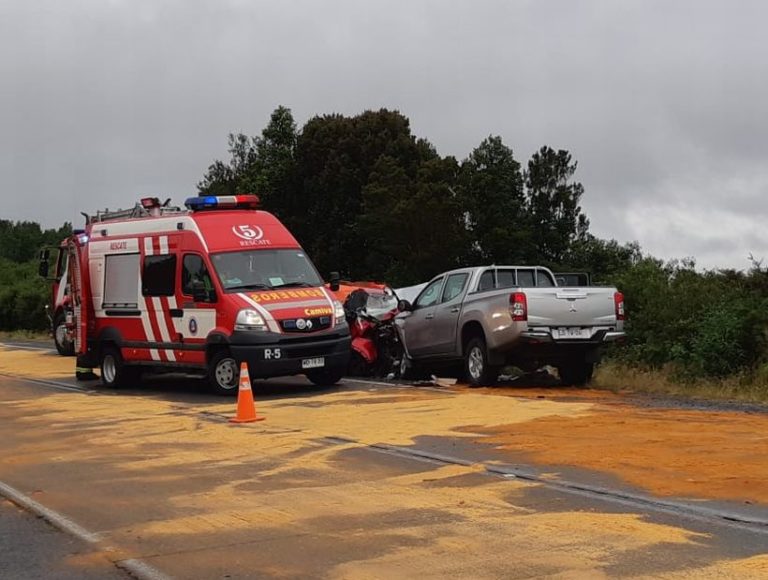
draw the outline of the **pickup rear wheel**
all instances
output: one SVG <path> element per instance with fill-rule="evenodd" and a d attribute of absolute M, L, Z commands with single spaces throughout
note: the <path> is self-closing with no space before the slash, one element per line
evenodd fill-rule
<path fill-rule="evenodd" d="M 574 362 L 562 365 L 557 367 L 561 382 L 564 385 L 583 386 L 590 382 L 593 374 L 594 363 L 581 362 Z"/>
<path fill-rule="evenodd" d="M 470 386 L 476 387 L 489 385 L 496 381 L 498 377 L 498 368 L 489 364 L 486 344 L 483 338 L 479 337 L 475 337 L 468 342 L 465 351 L 465 373 Z"/>

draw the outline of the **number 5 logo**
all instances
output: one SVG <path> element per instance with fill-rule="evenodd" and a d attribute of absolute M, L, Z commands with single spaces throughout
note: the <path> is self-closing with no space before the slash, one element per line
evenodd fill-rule
<path fill-rule="evenodd" d="M 263 230 L 257 226 L 245 225 L 232 226 L 232 232 L 237 236 L 243 239 L 248 240 L 260 240 L 263 236 Z"/>

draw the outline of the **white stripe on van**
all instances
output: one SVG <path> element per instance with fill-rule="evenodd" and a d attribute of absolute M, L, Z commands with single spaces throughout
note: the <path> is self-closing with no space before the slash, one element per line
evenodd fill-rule
<path fill-rule="evenodd" d="M 141 313 L 141 321 L 148 341 L 151 342 L 157 342 L 156 341 L 149 317 L 149 301 L 148 297 L 144 297 L 144 308 L 140 309 Z M 145 256 L 149 256 L 153 254 L 152 238 L 148 235 L 144 241 Z M 159 353 L 157 349 L 151 349 L 149 350 L 152 360 L 159 361 L 160 359 Z M 141 276 L 139 276 L 138 291 L 138 295 L 142 297 L 142 281 Z"/>

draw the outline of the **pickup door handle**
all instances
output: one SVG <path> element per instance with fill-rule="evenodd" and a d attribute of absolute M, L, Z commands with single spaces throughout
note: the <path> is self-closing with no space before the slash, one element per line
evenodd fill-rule
<path fill-rule="evenodd" d="M 434 318 L 434 314 L 427 314 L 425 317 L 426 320 L 429 320 Z"/>
<path fill-rule="evenodd" d="M 460 307 L 458 306 L 454 306 L 456 307 L 451 308 L 450 312 L 453 313 L 458 313 L 460 311 Z"/>
<path fill-rule="evenodd" d="M 169 312 L 170 316 L 174 318 L 182 318 L 183 316 L 183 310 L 181 309 L 170 309 Z"/>

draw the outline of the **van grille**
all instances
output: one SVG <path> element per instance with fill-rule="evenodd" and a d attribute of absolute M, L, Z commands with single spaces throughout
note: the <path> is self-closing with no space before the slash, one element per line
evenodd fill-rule
<path fill-rule="evenodd" d="M 280 321 L 280 324 L 283 331 L 289 333 L 309 333 L 330 328 L 331 324 L 331 316 L 320 316 L 322 317 L 306 318 L 288 319 Z"/>

